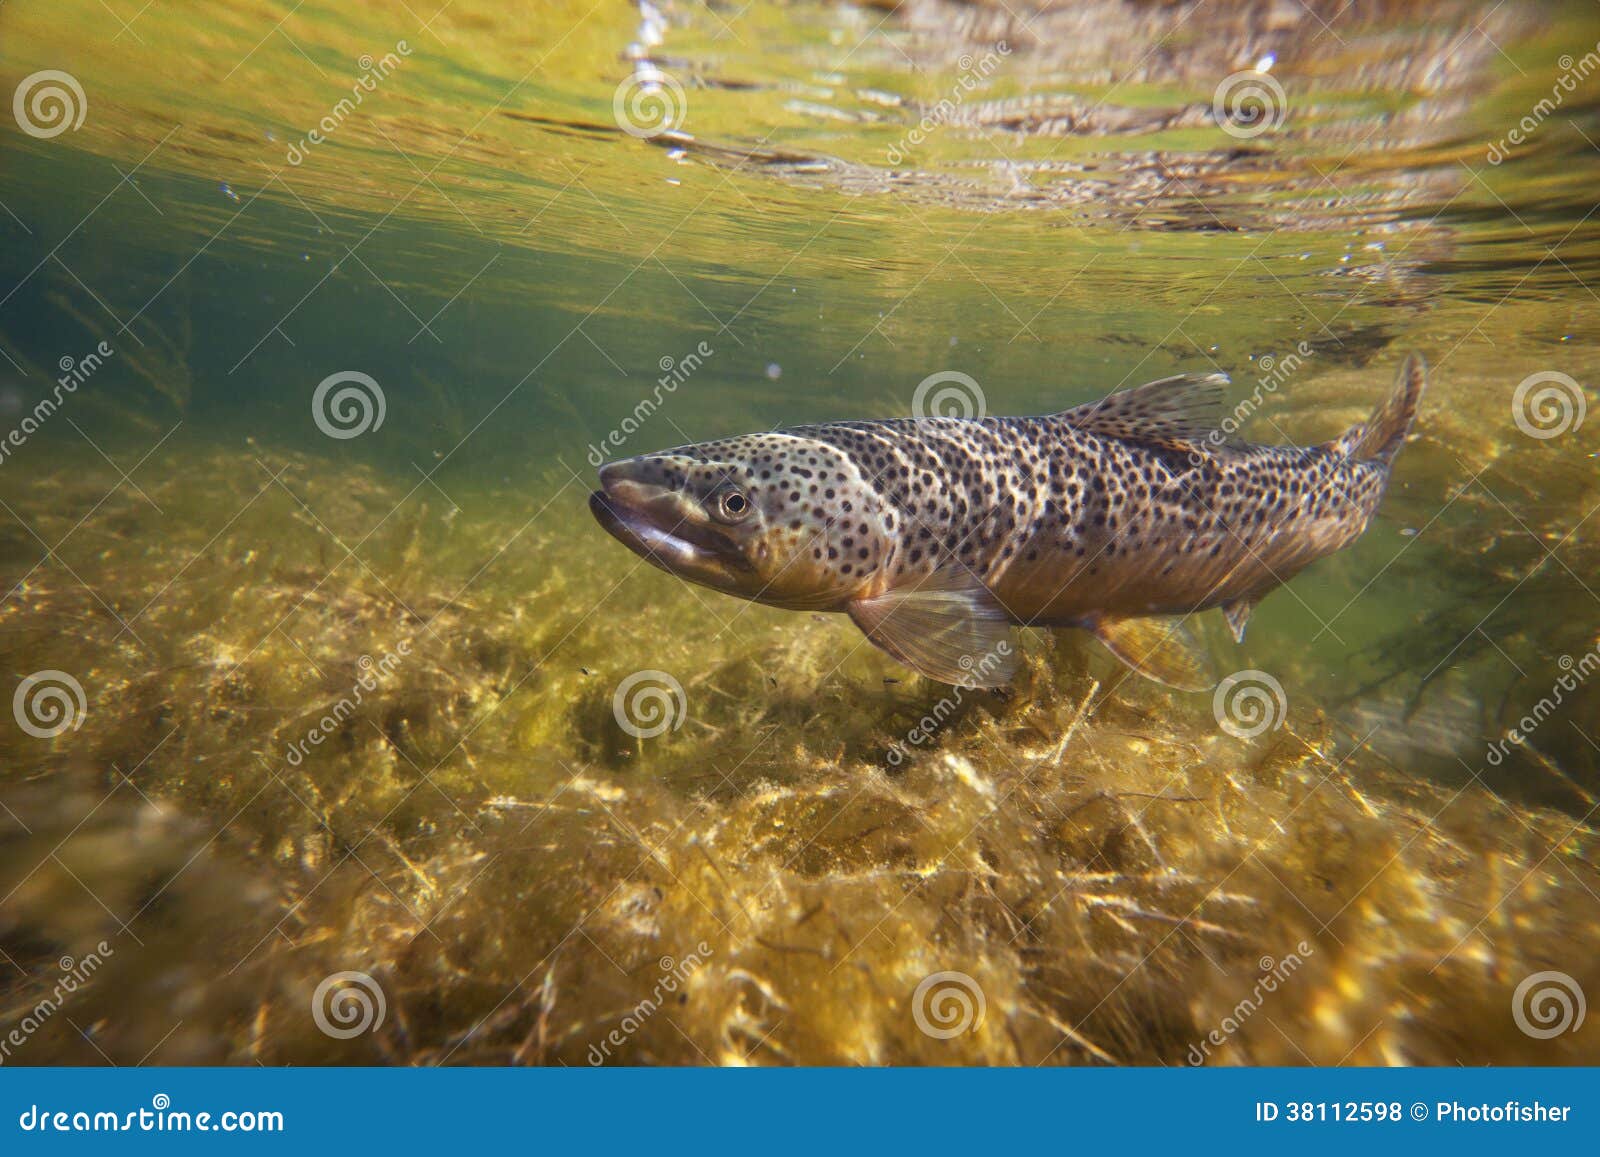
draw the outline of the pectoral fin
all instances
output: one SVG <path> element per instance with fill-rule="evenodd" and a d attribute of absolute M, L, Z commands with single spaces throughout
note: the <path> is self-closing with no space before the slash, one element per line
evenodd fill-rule
<path fill-rule="evenodd" d="M 1210 689 L 1217 681 L 1207 656 L 1181 618 L 1159 617 L 1117 619 L 1103 618 L 1090 622 L 1087 627 L 1114 656 L 1143 676 L 1180 690 L 1201 691 Z"/>
<path fill-rule="evenodd" d="M 875 597 L 853 601 L 847 609 L 851 618 L 872 643 L 917 672 L 936 681 L 970 687 L 991 688 L 1008 684 L 1014 675 L 1017 659 L 1007 616 L 983 587 L 963 573 L 956 576 L 944 576 L 929 580 L 917 589 L 890 591 Z"/>

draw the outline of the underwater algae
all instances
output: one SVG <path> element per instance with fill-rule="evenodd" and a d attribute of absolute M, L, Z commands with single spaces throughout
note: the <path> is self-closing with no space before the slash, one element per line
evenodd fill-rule
<path fill-rule="evenodd" d="M 698 598 L 635 560 L 615 575 L 593 576 L 583 486 L 553 477 L 542 519 L 507 494 L 411 492 L 371 472 L 259 445 L 240 458 L 177 437 L 151 457 L 131 490 L 102 462 L 64 458 L 37 481 L 18 519 L 53 544 L 72 529 L 68 512 L 104 499 L 103 513 L 60 547 L 60 565 L 5 575 L 18 589 L 0 613 L 7 665 L 26 669 L 41 648 L 81 677 L 92 725 L 58 734 L 38 771 L 8 786 L 0 944 L 30 980 L 5 989 L 7 1011 L 30 1008 L 53 980 L 55 957 L 116 945 L 91 984 L 27 1041 L 32 1063 L 318 1063 L 1447 1063 L 1593 1061 L 1580 1036 L 1535 1040 L 1514 1025 L 1507 993 L 1525 974 L 1560 966 L 1593 992 L 1600 928 L 1571 897 L 1600 891 L 1593 829 L 1562 810 L 1514 804 L 1470 780 L 1447 786 L 1391 766 L 1317 710 L 1294 705 L 1282 727 L 1245 740 L 1219 731 L 1209 708 L 1126 674 L 1079 642 L 1030 633 L 1014 693 L 957 692 L 906 674 L 831 621 Z M 366 972 L 382 990 L 387 1015 L 375 1032 L 333 1040 L 307 1016 L 308 992 L 341 970 Z M 689 707 L 676 730 L 640 739 L 621 729 L 611 698 L 625 674 L 651 668 L 676 673 Z M 185 505 L 239 511 L 217 541 Z M 937 973 L 961 973 L 956 991 L 915 995 Z M 8 732 L 7 765 L 40 760 Z M 966 1015 L 972 1030 L 940 1035 L 941 1017 Z"/>

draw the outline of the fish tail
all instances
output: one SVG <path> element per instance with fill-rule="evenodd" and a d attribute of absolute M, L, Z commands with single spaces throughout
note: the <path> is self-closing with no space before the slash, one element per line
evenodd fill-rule
<path fill-rule="evenodd" d="M 1413 428 L 1420 399 L 1427 383 L 1427 366 L 1419 353 L 1408 355 L 1399 372 L 1390 393 L 1375 409 L 1367 420 L 1351 428 L 1339 441 L 1341 448 L 1353 459 L 1378 463 L 1387 469 Z"/>

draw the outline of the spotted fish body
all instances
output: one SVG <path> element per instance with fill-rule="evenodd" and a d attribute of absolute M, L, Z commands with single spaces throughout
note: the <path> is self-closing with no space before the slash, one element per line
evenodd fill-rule
<path fill-rule="evenodd" d="M 1059 414 L 1028 418 L 923 418 L 810 425 L 688 446 L 607 464 L 591 504 L 602 525 L 649 561 L 693 581 L 774 606 L 848 613 L 874 643 L 927 676 L 949 682 L 999 686 L 1010 678 L 1015 652 L 1004 645 L 1010 625 L 1088 628 L 1135 669 L 1179 687 L 1205 686 L 1204 665 L 1172 618 L 1220 606 L 1239 639 L 1255 602 L 1315 560 L 1348 545 L 1363 533 L 1382 499 L 1394 457 L 1411 429 L 1426 374 L 1414 355 L 1373 417 L 1332 442 L 1312 447 L 1253 446 L 1221 437 L 1222 375 L 1167 378 Z"/>

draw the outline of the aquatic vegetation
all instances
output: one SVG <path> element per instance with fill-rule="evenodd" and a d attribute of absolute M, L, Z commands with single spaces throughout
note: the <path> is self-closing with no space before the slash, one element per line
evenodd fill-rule
<path fill-rule="evenodd" d="M 1508 984 L 1600 942 L 1600 927 L 1566 898 L 1600 886 L 1593 829 L 1569 815 L 1395 769 L 1297 701 L 1281 727 L 1245 741 L 1220 731 L 1204 697 L 1175 698 L 1076 644 L 1031 635 L 1014 694 L 972 693 L 950 710 L 950 688 L 908 677 L 835 624 L 709 604 L 641 564 L 616 577 L 599 607 L 572 597 L 593 545 L 577 490 L 555 489 L 559 514 L 521 533 L 501 494 L 459 495 L 467 516 L 371 474 L 260 446 L 249 474 L 232 457 L 185 444 L 163 450 L 142 487 L 107 498 L 106 533 L 64 548 L 64 563 L 25 577 L 3 611 L 7 667 L 45 655 L 83 683 L 89 726 L 39 742 L 8 733 L 6 761 L 41 767 L 6 803 L 28 830 L 7 829 L 2 861 L 40 867 L 5 884 L 4 950 L 43 984 L 50 960 L 108 938 L 121 946 L 89 988 L 29 1043 L 34 1061 L 132 1057 L 199 1062 L 351 1060 L 584 1063 L 626 1017 L 638 1024 L 601 1056 L 614 1063 L 1185 1063 L 1193 1046 L 1211 1063 L 1546 1062 L 1550 1044 L 1523 1036 L 1509 1020 Z M 330 1041 L 306 1015 L 312 989 L 340 969 L 370 974 L 387 1000 L 383 1026 L 350 1041 Z M 645 667 L 672 673 L 685 694 L 679 725 L 651 739 L 628 734 L 612 707 L 618 682 Z M 52 541 L 116 476 L 83 460 L 36 481 L 37 504 L 15 512 Z M 963 973 L 982 995 L 982 1023 L 948 1040 L 919 1031 L 911 1002 L 920 982 L 940 970 Z M 699 959 L 660 1009 L 637 1015 L 665 972 L 692 953 Z M 1295 969 L 1242 1021 L 1235 1007 L 1291 953 Z M 226 539 L 204 550 L 207 518 L 238 509 Z M 1581 1060 L 1580 1037 L 1555 1046 Z"/>

